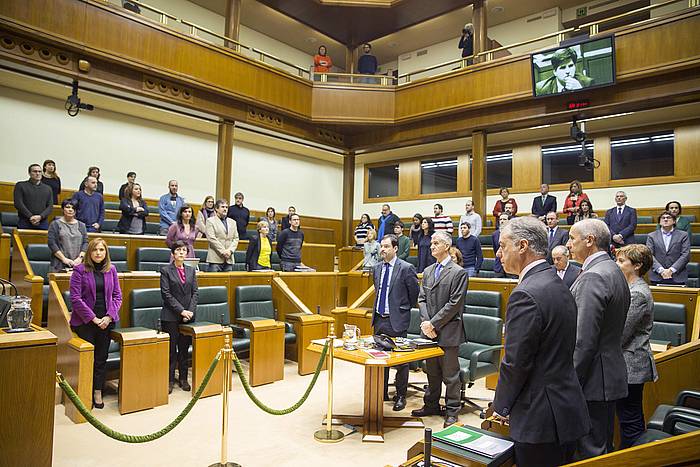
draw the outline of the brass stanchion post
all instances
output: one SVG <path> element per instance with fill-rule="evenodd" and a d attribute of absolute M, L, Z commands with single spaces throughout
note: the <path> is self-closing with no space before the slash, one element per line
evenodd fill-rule
<path fill-rule="evenodd" d="M 229 335 L 225 335 L 224 340 L 224 348 L 221 355 L 223 365 L 222 372 L 223 376 L 222 393 L 222 424 L 221 447 L 221 457 L 220 462 L 211 465 L 208 467 L 241 467 L 239 464 L 227 461 L 228 424 L 228 399 L 230 388 L 233 354 L 233 349 L 231 348 Z"/>
<path fill-rule="evenodd" d="M 328 408 L 327 413 L 326 428 L 319 430 L 314 433 L 314 438 L 318 441 L 328 443 L 333 443 L 343 441 L 344 435 L 341 431 L 332 429 L 333 394 L 333 377 L 334 355 L 334 327 L 331 323 L 328 339 L 328 349 L 327 353 L 328 357 L 327 367 L 328 375 Z"/>

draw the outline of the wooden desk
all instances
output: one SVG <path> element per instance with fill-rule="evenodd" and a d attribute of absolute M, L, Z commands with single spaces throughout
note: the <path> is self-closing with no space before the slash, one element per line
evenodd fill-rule
<path fill-rule="evenodd" d="M 3 278 L 9 280 L 10 276 L 10 260 L 11 238 L 11 234 L 2 233 L 0 236 L 0 278 Z"/>
<path fill-rule="evenodd" d="M 32 325 L 33 332 L 9 333 L 0 330 L 0 411 L 2 418 L 0 425 L 0 464 L 10 466 L 43 466 L 50 467 L 52 463 L 55 388 L 56 384 L 55 374 L 57 349 L 57 337 L 45 329 Z"/>
<path fill-rule="evenodd" d="M 391 352 L 390 358 L 385 360 L 374 359 L 362 350 L 348 351 L 341 348 L 334 349 L 334 357 L 341 360 L 359 364 L 365 366 L 364 399 L 364 408 L 363 415 L 333 415 L 332 424 L 348 424 L 356 426 L 362 426 L 363 442 L 384 442 L 384 427 L 407 427 L 420 428 L 424 427 L 422 420 L 416 417 L 384 417 L 383 411 L 384 379 L 384 369 L 389 367 L 444 355 L 443 350 L 437 347 L 407 352 Z M 314 352 L 321 353 L 324 346 L 312 344 L 307 348 Z"/>
<path fill-rule="evenodd" d="M 226 335 L 232 336 L 232 331 L 230 327 L 216 324 L 201 322 L 196 322 L 192 324 L 183 324 L 179 326 L 180 333 L 187 335 L 192 337 L 192 382 L 191 389 L 193 397 L 202 382 L 212 362 L 219 350 L 224 347 L 224 339 Z M 223 371 L 223 365 L 219 363 L 201 397 L 207 397 L 213 395 L 217 395 L 222 393 Z M 228 374 L 229 380 L 233 374 Z"/>

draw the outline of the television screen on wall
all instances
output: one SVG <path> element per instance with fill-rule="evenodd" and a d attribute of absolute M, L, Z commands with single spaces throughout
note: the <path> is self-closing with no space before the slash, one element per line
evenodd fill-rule
<path fill-rule="evenodd" d="M 586 89 L 611 85 L 615 83 L 615 52 L 613 35 L 568 45 L 532 54 L 531 59 L 533 86 L 533 95 L 537 97 L 573 93 Z"/>

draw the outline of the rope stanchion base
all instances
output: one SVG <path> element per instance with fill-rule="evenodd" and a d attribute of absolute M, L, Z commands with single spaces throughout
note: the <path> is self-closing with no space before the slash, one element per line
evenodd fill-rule
<path fill-rule="evenodd" d="M 344 435 L 341 431 L 337 430 L 332 430 L 322 429 L 314 432 L 314 437 L 317 441 L 325 443 L 334 443 L 342 441 L 344 437 Z"/>
<path fill-rule="evenodd" d="M 208 467 L 241 467 L 241 465 L 236 463 L 231 462 L 227 462 L 226 464 L 217 463 L 213 464 L 212 464 Z"/>

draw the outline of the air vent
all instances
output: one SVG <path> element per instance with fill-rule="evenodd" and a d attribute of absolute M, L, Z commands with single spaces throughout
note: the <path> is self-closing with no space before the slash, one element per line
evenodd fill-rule
<path fill-rule="evenodd" d="M 405 61 L 411 59 L 412 57 L 412 55 L 411 54 L 407 54 L 400 57 L 400 59 L 401 61 Z"/>
<path fill-rule="evenodd" d="M 619 0 L 607 0 L 588 6 L 589 11 L 590 10 L 595 10 L 615 3 L 619 3 Z"/>
<path fill-rule="evenodd" d="M 542 18 L 549 18 L 555 16 L 557 12 L 557 8 L 553 8 L 542 13 Z"/>
<path fill-rule="evenodd" d="M 538 16 L 531 17 L 526 20 L 527 23 L 529 23 L 537 21 L 542 19 L 542 15 L 538 15 Z"/>
<path fill-rule="evenodd" d="M 426 49 L 419 51 L 416 54 L 416 56 L 421 56 L 426 55 L 428 54 L 428 50 Z"/>

